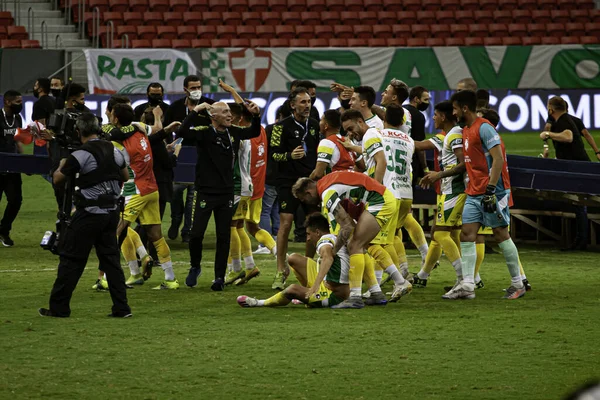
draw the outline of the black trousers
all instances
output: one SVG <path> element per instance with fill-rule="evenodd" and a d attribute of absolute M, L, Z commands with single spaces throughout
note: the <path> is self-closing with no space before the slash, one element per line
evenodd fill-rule
<path fill-rule="evenodd" d="M 50 309 L 55 315 L 66 317 L 70 316 L 70 302 L 72 295 L 85 267 L 91 250 L 95 247 L 99 262 L 99 269 L 105 272 L 109 287 L 110 294 L 113 302 L 112 310 L 113 314 L 126 314 L 131 311 L 127 301 L 125 279 L 123 271 L 120 265 L 120 254 L 117 242 L 116 231 L 119 220 L 119 212 L 115 211 L 108 214 L 92 214 L 82 210 L 77 210 L 73 216 L 70 224 L 60 238 L 61 242 L 60 260 L 56 279 L 50 297 Z"/>
<path fill-rule="evenodd" d="M 21 174 L 17 173 L 10 173 L 8 174 L 0 174 L 0 201 L 3 193 L 6 198 L 7 203 L 4 212 L 2 220 L 0 222 L 0 234 L 8 235 L 12 228 L 12 224 L 16 218 L 21 207 L 22 201 L 22 183 Z"/>
<path fill-rule="evenodd" d="M 197 192 L 194 199 L 194 210 L 190 242 L 189 241 L 190 259 L 191 267 L 201 267 L 203 244 L 204 237 L 210 217 L 214 214 L 216 230 L 215 278 L 219 278 L 224 279 L 227 266 L 227 262 L 230 246 L 230 228 L 232 217 L 233 194 L 221 194 L 217 195 Z"/>

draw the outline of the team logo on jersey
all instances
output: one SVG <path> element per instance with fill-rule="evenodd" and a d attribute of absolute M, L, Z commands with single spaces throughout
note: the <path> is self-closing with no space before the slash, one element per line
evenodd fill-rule
<path fill-rule="evenodd" d="M 281 208 L 284 209 L 287 207 L 287 203 L 285 201 L 281 203 Z"/>
<path fill-rule="evenodd" d="M 260 156 L 264 155 L 265 151 L 264 144 L 261 143 L 258 147 L 257 152 L 258 150 L 258 155 Z"/>
<path fill-rule="evenodd" d="M 469 145 L 469 141 L 467 138 L 464 142 L 465 151 L 466 150 L 468 150 Z"/>
<path fill-rule="evenodd" d="M 148 145 L 147 142 L 143 136 L 141 139 L 140 137 L 140 144 L 143 150 L 147 150 L 148 149 Z"/>
<path fill-rule="evenodd" d="M 296 130 L 295 129 L 294 134 L 297 140 L 300 136 L 300 134 L 298 130 Z"/>
<path fill-rule="evenodd" d="M 241 91 L 259 91 L 267 79 L 272 65 L 271 52 L 263 50 L 251 49 L 245 49 L 228 53 L 229 59 L 229 64 L 231 72 Z"/>
<path fill-rule="evenodd" d="M 229 208 L 233 208 L 233 200 L 229 200 Z"/>
<path fill-rule="evenodd" d="M 200 208 L 205 208 L 206 206 L 206 201 L 202 200 L 201 200 L 199 204 Z"/>

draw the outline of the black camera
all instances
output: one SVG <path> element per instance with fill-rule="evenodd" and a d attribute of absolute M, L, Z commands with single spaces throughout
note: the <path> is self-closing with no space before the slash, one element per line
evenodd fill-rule
<path fill-rule="evenodd" d="M 59 238 L 60 234 L 52 231 L 46 231 L 41 241 L 40 245 L 42 249 L 47 250 L 51 252 L 56 255 L 58 255 Z"/>
<path fill-rule="evenodd" d="M 80 138 L 75 128 L 75 124 L 79 114 L 62 110 L 59 110 L 50 115 L 47 126 L 48 129 L 54 132 L 56 142 L 62 147 L 70 151 L 74 151 L 82 145 Z"/>

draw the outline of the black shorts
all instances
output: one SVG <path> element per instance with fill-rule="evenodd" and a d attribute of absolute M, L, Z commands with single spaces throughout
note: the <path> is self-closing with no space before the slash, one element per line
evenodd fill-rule
<path fill-rule="evenodd" d="M 276 188 L 279 207 L 279 212 L 284 213 L 295 214 L 297 209 L 303 204 L 297 198 L 292 195 L 292 186 L 278 186 Z"/>

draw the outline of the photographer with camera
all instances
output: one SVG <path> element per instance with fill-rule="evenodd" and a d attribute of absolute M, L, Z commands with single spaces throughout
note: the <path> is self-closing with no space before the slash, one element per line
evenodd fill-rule
<path fill-rule="evenodd" d="M 59 249 L 60 259 L 57 275 L 50 297 L 49 308 L 39 308 L 40 316 L 59 317 L 70 317 L 70 299 L 86 265 L 91 249 L 95 247 L 101 269 L 106 273 L 113 305 L 110 317 L 131 317 L 131 310 L 127 302 L 125 279 L 120 263 L 120 258 L 117 240 L 117 227 L 119 223 L 119 200 L 122 182 L 128 181 L 129 177 L 124 156 L 110 142 L 99 139 L 100 127 L 97 119 L 92 113 L 83 113 L 76 119 L 76 129 L 79 133 L 83 145 L 69 156 L 61 161 L 53 175 L 54 185 L 62 185 L 68 180 L 73 180 L 73 197 L 76 210 L 61 232 Z"/>
<path fill-rule="evenodd" d="M 147 88 L 147 95 L 148 101 L 139 105 L 134 109 L 135 119 L 137 121 L 141 121 L 143 116 L 146 111 L 148 107 L 159 107 L 165 115 L 170 106 L 163 101 L 164 93 L 164 89 L 162 85 L 158 82 L 154 82 L 149 84 Z"/>

